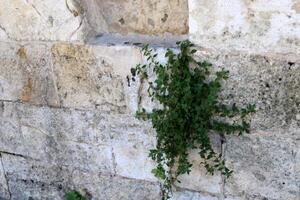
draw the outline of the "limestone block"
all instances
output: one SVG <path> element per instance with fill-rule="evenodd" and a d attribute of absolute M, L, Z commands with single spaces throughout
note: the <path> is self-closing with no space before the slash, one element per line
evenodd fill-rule
<path fill-rule="evenodd" d="M 235 102 L 239 105 L 256 104 L 256 108 L 257 112 L 251 117 L 253 129 L 262 130 L 276 129 L 286 127 L 299 127 L 299 120 L 297 120 L 297 115 L 300 111 L 299 102 L 300 104 L 300 92 L 299 88 L 300 78 L 300 64 L 298 59 L 293 56 L 292 58 L 273 55 L 268 55 L 264 56 L 260 55 L 254 55 L 235 53 L 228 53 L 223 54 L 219 52 L 204 50 L 200 50 L 198 55 L 200 59 L 208 60 L 210 62 L 214 64 L 214 70 L 219 70 L 222 68 L 229 70 L 230 74 L 229 79 L 225 81 L 223 87 L 225 92 L 221 95 L 221 99 L 226 99 L 225 103 L 231 104 Z"/>
<path fill-rule="evenodd" d="M 154 167 L 155 167 L 155 163 L 148 157 L 149 153 L 149 149 L 143 149 L 130 146 L 129 145 L 125 146 L 116 145 L 113 149 L 115 158 L 116 168 L 116 173 L 119 175 L 126 177 L 144 180 L 154 181 L 158 181 L 157 180 L 151 172 Z"/>
<path fill-rule="evenodd" d="M 225 156 L 226 162 L 234 171 L 233 176 L 225 182 L 225 195 L 229 199 L 233 198 L 242 199 L 257 200 L 266 198 L 275 200 L 286 199 L 295 200 L 299 198 L 299 177 L 297 174 L 297 169 L 300 163 L 296 156 L 299 152 L 300 147 L 299 138 L 299 129 L 293 129 L 289 130 L 283 130 L 276 132 L 257 132 L 241 137 L 229 137 L 225 147 Z"/>
<path fill-rule="evenodd" d="M 50 56 L 51 55 L 47 44 L 41 44 L 37 43 L 31 44 L 17 45 L 13 43 L 6 43 L 2 42 L 0 46 L 1 56 L 0 63 L 0 99 L 5 100 L 28 102 L 39 105 L 59 106 L 59 102 L 53 77 Z"/>
<path fill-rule="evenodd" d="M 133 115 L 125 114 L 127 115 L 121 114 L 115 114 L 113 115 L 107 115 L 105 123 L 106 127 L 103 131 L 109 132 L 111 139 L 111 145 L 130 145 L 137 148 L 149 149 L 153 148 L 156 143 L 155 132 L 152 127 L 151 123 L 136 119 Z"/>
<path fill-rule="evenodd" d="M 117 115 L 115 116 L 110 116 L 107 125 L 107 130 L 110 131 L 111 137 L 111 144 L 113 148 L 114 157 L 115 159 L 116 173 L 121 176 L 137 179 L 147 180 L 152 181 L 158 181 L 151 172 L 154 167 L 155 167 L 155 163 L 148 157 L 150 149 L 154 148 L 155 144 L 155 131 L 151 128 L 151 124 L 140 121 L 129 115 Z"/>
<path fill-rule="evenodd" d="M 64 185 L 65 180 L 68 180 L 68 174 L 63 172 L 62 167 L 58 166 L 49 165 L 49 163 L 41 163 L 35 160 L 30 159 L 14 155 L 2 154 L 2 158 L 3 164 L 9 185 L 9 189 L 11 194 L 11 199 L 17 200 L 18 199 L 57 199 L 62 199 L 63 195 L 64 194 L 62 190 L 65 186 Z"/>
<path fill-rule="evenodd" d="M 108 111 L 125 112 L 127 108 L 126 103 L 127 99 L 124 93 L 124 83 L 126 80 L 126 75 L 130 73 L 130 68 L 139 62 L 140 58 L 140 53 L 137 49 L 128 47 L 98 47 L 94 49 L 90 46 L 75 45 L 58 43 L 58 44 L 53 45 L 51 50 L 54 62 L 54 70 L 58 87 L 58 91 L 61 102 L 61 104 L 67 107 L 72 107 L 90 109 L 98 108 L 104 111 Z"/>
<path fill-rule="evenodd" d="M 72 178 L 74 183 L 73 187 L 79 189 L 87 191 L 93 198 L 98 200 L 102 199 L 117 200 L 121 199 L 128 200 L 138 200 L 142 199 L 149 200 L 155 200 L 160 199 L 160 186 L 156 183 L 150 182 L 142 180 L 130 179 L 117 176 L 107 176 L 99 174 L 94 174 L 83 172 L 77 171 L 72 172 Z"/>
<path fill-rule="evenodd" d="M 216 171 L 213 175 L 207 174 L 206 170 L 202 164 L 200 163 L 202 162 L 201 158 L 199 154 L 199 150 L 194 149 L 190 152 L 189 156 L 189 160 L 193 165 L 189 174 L 182 175 L 178 177 L 180 183 L 175 182 L 175 185 L 181 188 L 185 188 L 194 191 L 198 191 L 213 195 L 219 195 L 221 192 L 222 182 L 222 178 L 220 173 Z M 214 134 L 210 135 L 210 136 L 213 148 L 216 153 L 220 153 L 221 151 L 221 146 L 220 137 Z"/>
<path fill-rule="evenodd" d="M 78 169 L 72 169 L 67 166 L 59 165 L 49 165 L 49 163 L 45 163 L 20 157 L 11 155 L 4 155 L 3 160 L 9 182 L 10 190 L 12 197 L 11 199 L 53 199 L 62 200 L 65 192 L 76 189 L 76 190 L 80 191 L 93 199 L 105 199 L 116 200 L 120 199 L 137 200 L 141 199 L 152 200 L 160 199 L 160 189 L 158 184 L 145 181 L 141 181 L 114 176 L 107 175 L 97 172 L 85 171 Z"/>
<path fill-rule="evenodd" d="M 69 41 L 80 40 L 82 39 L 81 30 L 81 25 L 80 8 L 76 7 L 76 4 L 69 0 L 59 1 L 45 0 L 47 1 L 31 0 L 3 0 L 0 4 L 0 40 L 10 39 L 11 40 L 42 40 L 46 41 L 51 40 L 58 41 L 56 40 Z"/>
<path fill-rule="evenodd" d="M 3 164 L 2 163 L 2 156 L 0 153 L 0 199 L 9 199 L 10 197 L 8 184 L 8 180 L 7 180 Z"/>
<path fill-rule="evenodd" d="M 190 173 L 188 174 L 182 175 L 178 177 L 178 178 L 181 183 L 175 183 L 177 186 L 195 191 L 199 191 L 215 195 L 217 195 L 221 193 L 222 178 L 219 172 L 217 172 L 213 175 L 207 174 L 206 170 L 203 165 L 200 164 L 201 160 L 200 156 L 197 151 L 193 151 L 190 155 L 190 159 L 193 166 Z"/>
<path fill-rule="evenodd" d="M 64 112 L 64 110 L 52 109 L 45 107 L 39 107 L 21 104 L 11 103 L 4 103 L 1 120 L 0 121 L 4 126 L 0 128 L 3 139 L 1 139 L 0 147 L 1 151 L 11 154 L 16 154 L 23 157 L 41 161 L 47 163 L 55 164 L 88 171 L 97 171 L 113 173 L 113 164 L 111 148 L 105 140 L 110 136 L 101 135 L 101 127 L 95 127 L 99 122 L 99 118 L 95 117 L 89 120 L 84 118 L 85 114 L 80 110 L 79 113 L 73 112 Z M 74 118 L 79 120 L 78 116 L 81 116 L 82 121 L 77 121 L 74 124 Z M 61 119 L 64 119 L 61 124 L 56 121 Z M 74 138 L 70 137 L 74 134 Z M 85 135 L 89 136 L 83 137 Z"/>
<path fill-rule="evenodd" d="M 138 87 L 131 89 L 129 88 L 126 76 L 130 73 L 130 68 L 141 62 L 141 54 L 138 48 L 117 46 L 113 47 L 80 45 L 75 45 L 64 43 L 25 43 L 16 44 L 14 43 L 1 43 L 0 48 L 1 52 L 0 79 L 0 99 L 4 100 L 28 102 L 37 105 L 47 105 L 55 107 L 71 107 L 85 109 L 92 109 L 97 108 L 106 111 L 126 112 L 137 109 L 137 98 L 132 98 L 136 92 Z"/>
<path fill-rule="evenodd" d="M 233 0 L 227 1 L 219 0 L 215 1 L 205 0 L 189 0 L 189 17 L 190 39 L 198 45 L 209 48 L 221 49 L 225 51 L 240 50 L 255 53 L 271 52 L 282 53 L 300 53 L 299 43 L 300 27 L 299 23 L 300 16 L 298 0 L 274 0 L 270 1 L 262 0 L 253 1 L 249 0 Z"/>
<path fill-rule="evenodd" d="M 171 200 L 218 200 L 218 197 L 212 196 L 205 194 L 189 191 L 186 191 L 182 190 L 184 191 L 176 190 L 178 191 L 174 191 Z"/>
<path fill-rule="evenodd" d="M 81 5 L 85 11 L 86 16 L 85 29 L 90 31 L 86 34 L 90 37 L 103 33 L 119 33 L 123 35 L 133 33 L 155 35 L 161 35 L 165 33 L 168 33 L 176 35 L 185 34 L 188 32 L 188 5 L 186 0 L 179 1 L 177 0 L 157 0 L 151 1 L 131 0 L 127 1 L 117 0 L 110 1 L 100 0 L 93 0 L 91 1 L 80 1 Z"/>

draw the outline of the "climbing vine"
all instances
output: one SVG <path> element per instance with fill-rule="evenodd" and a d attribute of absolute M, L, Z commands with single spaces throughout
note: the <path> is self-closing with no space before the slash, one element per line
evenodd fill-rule
<path fill-rule="evenodd" d="M 162 181 L 162 200 L 169 199 L 172 193 L 172 185 L 177 181 L 179 176 L 185 174 L 190 174 L 192 165 L 188 158 L 190 150 L 194 149 L 198 149 L 199 155 L 202 159 L 201 163 L 209 174 L 213 175 L 215 171 L 220 171 L 223 176 L 228 177 L 231 175 L 232 171 L 226 166 L 221 154 L 214 151 L 211 144 L 209 133 L 213 132 L 219 134 L 222 138 L 227 134 L 241 134 L 245 132 L 249 133 L 249 124 L 246 117 L 249 113 L 255 112 L 255 105 L 248 105 L 243 108 L 236 106 L 236 104 L 226 105 L 221 102 L 219 95 L 222 90 L 222 81 L 228 79 L 229 72 L 223 69 L 214 73 L 211 72 L 211 64 L 205 61 L 198 61 L 193 57 L 197 50 L 193 48 L 193 44 L 188 40 L 177 43 L 180 53 L 175 53 L 169 48 L 164 56 L 168 59 L 166 64 L 161 64 L 157 58 L 158 54 L 146 45 L 142 48 L 142 53 L 147 59 L 147 64 L 140 64 L 131 69 L 132 79 L 134 82 L 137 75 L 142 82 L 147 81 L 148 85 L 148 94 L 152 101 L 158 102 L 161 106 L 148 112 L 143 108 L 137 111 L 136 115 L 139 119 L 150 120 L 156 132 L 157 143 L 155 148 L 151 150 L 148 156 L 158 164 L 151 172 Z M 150 74 L 154 74 L 155 79 L 150 78 Z"/>

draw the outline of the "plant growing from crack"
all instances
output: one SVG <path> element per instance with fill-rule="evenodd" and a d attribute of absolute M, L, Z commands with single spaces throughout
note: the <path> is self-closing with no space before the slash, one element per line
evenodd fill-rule
<path fill-rule="evenodd" d="M 193 57 L 197 50 L 193 48 L 193 44 L 187 40 L 181 42 L 177 42 L 180 52 L 176 53 L 169 48 L 166 53 L 167 63 L 163 64 L 157 61 L 157 54 L 146 44 L 142 49 L 143 54 L 147 59 L 147 64 L 140 64 L 131 69 L 132 79 L 134 82 L 137 75 L 143 84 L 147 80 L 148 86 L 148 94 L 151 100 L 159 103 L 160 107 L 148 112 L 143 108 L 137 111 L 136 117 L 145 120 L 150 120 L 156 132 L 157 143 L 155 148 L 151 150 L 148 156 L 158 164 L 151 172 L 162 181 L 162 200 L 170 199 L 172 192 L 172 185 L 178 180 L 179 175 L 190 174 L 192 165 L 188 158 L 190 150 L 195 149 L 199 150 L 199 155 L 202 161 L 201 163 L 209 174 L 213 175 L 215 171 L 219 171 L 223 176 L 228 178 L 232 172 L 226 165 L 221 153 L 214 152 L 208 133 L 213 132 L 218 134 L 223 138 L 228 134 L 238 133 L 240 135 L 245 132 L 249 132 L 250 126 L 245 117 L 256 110 L 254 105 L 248 105 L 244 108 L 239 108 L 236 104 L 226 105 L 221 102 L 219 95 L 222 90 L 221 83 L 228 78 L 229 72 L 223 69 L 214 73 L 211 72 L 211 64 L 205 61 L 198 61 Z M 150 79 L 149 72 L 155 75 L 154 82 Z M 231 118 L 231 122 L 227 121 Z"/>
<path fill-rule="evenodd" d="M 63 199 L 68 200 L 87 200 L 87 198 L 83 196 L 80 192 L 73 190 L 75 191 L 70 191 L 65 194 L 65 198 Z"/>

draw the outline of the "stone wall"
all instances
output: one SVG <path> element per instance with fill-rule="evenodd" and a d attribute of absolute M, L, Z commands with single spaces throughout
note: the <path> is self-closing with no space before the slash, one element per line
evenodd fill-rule
<path fill-rule="evenodd" d="M 219 173 L 209 177 L 201 166 L 196 152 L 191 152 L 191 160 L 194 164 L 192 174 L 181 177 L 181 183 L 176 185 L 173 200 L 298 200 L 300 196 L 300 11 L 300 0 L 191 0 L 187 1 L 179 0 L 144 1 L 140 0 L 113 1 L 95 0 L 86 1 L 80 0 L 0 0 L 0 199 L 26 200 L 31 199 L 63 199 L 64 192 L 75 189 L 85 193 L 93 199 L 106 200 L 155 200 L 160 199 L 160 185 L 150 172 L 154 164 L 148 157 L 148 152 L 155 144 L 155 132 L 149 123 L 136 120 L 133 115 L 140 105 L 152 108 L 140 82 L 130 83 L 126 80 L 131 67 L 144 60 L 139 47 L 132 44 L 136 42 L 149 42 L 154 46 L 162 62 L 166 47 L 174 45 L 174 41 L 188 37 L 197 45 L 199 58 L 208 60 L 213 63 L 215 68 L 224 67 L 231 72 L 230 78 L 224 86 L 226 95 L 230 96 L 229 101 L 240 103 L 256 103 L 258 111 L 253 117 L 250 134 L 241 137 L 229 136 L 223 145 L 217 137 L 212 138 L 215 148 L 223 153 L 226 162 L 235 172 L 227 181 Z M 141 102 L 137 95 L 142 95 Z"/>

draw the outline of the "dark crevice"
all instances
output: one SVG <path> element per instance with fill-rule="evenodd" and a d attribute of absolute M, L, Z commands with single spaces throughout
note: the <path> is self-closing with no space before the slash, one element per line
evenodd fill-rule
<path fill-rule="evenodd" d="M 0 155 L 3 154 L 14 156 L 19 157 L 26 159 L 34 159 L 32 158 L 21 154 L 10 152 L 0 150 Z"/>

